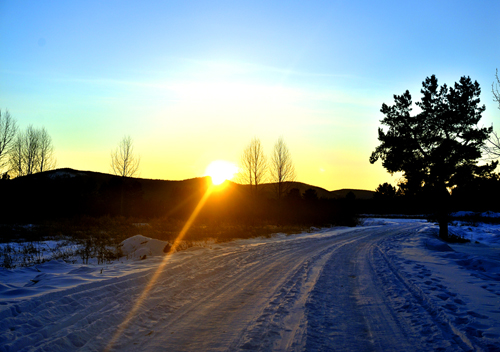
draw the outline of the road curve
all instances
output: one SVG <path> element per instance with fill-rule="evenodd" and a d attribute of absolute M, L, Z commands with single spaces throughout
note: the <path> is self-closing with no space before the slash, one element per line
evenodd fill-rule
<path fill-rule="evenodd" d="M 45 295 L 15 305 L 7 318 L 9 329 L 0 329 L 0 351 L 55 351 L 60 350 L 101 351 L 107 348 L 112 351 L 315 351 L 440 351 L 481 350 L 481 346 L 456 329 L 425 296 L 423 292 L 411 284 L 386 252 L 387 243 L 410 236 L 423 226 L 417 222 L 392 226 L 326 230 L 315 234 L 296 236 L 260 243 L 240 241 L 208 249 L 176 254 L 184 257 L 165 266 L 127 326 L 116 336 L 119 326 L 126 318 L 154 274 L 155 268 L 145 273 L 137 273 Z M 25 324 L 28 315 L 45 317 L 45 323 L 23 328 L 27 333 L 14 339 L 16 324 Z"/>

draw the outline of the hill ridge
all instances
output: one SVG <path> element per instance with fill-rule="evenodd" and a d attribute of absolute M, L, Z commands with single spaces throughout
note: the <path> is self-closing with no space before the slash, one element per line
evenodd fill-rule
<path fill-rule="evenodd" d="M 308 189 L 313 189 L 316 191 L 319 198 L 344 198 L 349 192 L 353 192 L 357 199 L 373 199 L 374 191 L 355 188 L 344 188 L 330 191 L 322 187 L 317 186 L 298 181 L 293 181 L 289 187 L 290 189 L 295 188 L 299 189 L 300 193 L 302 194 Z M 48 177 L 52 179 L 59 177 L 61 178 L 83 176 L 96 178 L 109 181 L 112 178 L 117 176 L 109 173 L 87 170 L 79 170 L 67 167 L 65 167 L 46 171 L 14 179 L 38 179 Z M 179 180 L 157 179 L 137 177 L 127 177 L 127 179 L 137 181 L 143 183 L 155 183 L 160 182 L 181 184 L 185 182 L 189 183 L 194 181 L 207 180 L 209 176 L 203 176 Z M 261 184 L 265 188 L 272 187 L 275 183 L 270 182 Z M 246 185 L 231 181 L 229 181 L 237 185 L 246 186 Z"/>

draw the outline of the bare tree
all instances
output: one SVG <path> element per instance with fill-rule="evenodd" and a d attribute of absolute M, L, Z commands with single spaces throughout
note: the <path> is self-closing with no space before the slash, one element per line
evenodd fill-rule
<path fill-rule="evenodd" d="M 252 165 L 252 157 L 250 149 L 250 144 L 248 147 L 244 149 L 243 153 L 240 159 L 240 164 L 238 178 L 241 183 L 250 185 L 251 189 L 253 189 Z"/>
<path fill-rule="evenodd" d="M 283 137 L 280 137 L 276 143 L 274 147 L 274 151 L 272 156 L 271 165 L 271 180 L 275 184 L 276 196 L 279 201 L 286 193 L 291 184 L 296 178 L 295 169 L 291 157 L 290 153 L 284 141 Z"/>
<path fill-rule="evenodd" d="M 11 170 L 16 177 L 28 175 L 49 170 L 55 168 L 54 148 L 52 144 L 52 140 L 45 128 L 37 129 L 31 125 L 26 128 L 25 131 L 17 133 L 10 151 L 10 157 L 9 161 Z"/>
<path fill-rule="evenodd" d="M 41 172 L 49 170 L 54 169 L 56 165 L 56 161 L 54 157 L 54 149 L 51 137 L 43 126 L 38 132 L 38 138 L 39 158 L 38 171 Z"/>
<path fill-rule="evenodd" d="M 24 134 L 23 143 L 23 158 L 25 170 L 25 175 L 30 175 L 36 172 L 38 169 L 40 161 L 39 158 L 39 153 L 40 145 L 39 134 L 35 128 L 31 124 L 26 130 Z"/>
<path fill-rule="evenodd" d="M 484 146 L 483 144 L 482 150 L 488 155 L 488 159 L 493 160 L 500 158 L 500 136 L 494 131 L 493 130 Z"/>
<path fill-rule="evenodd" d="M 0 109 L 0 170 L 4 168 L 9 162 L 6 158 L 10 152 L 14 141 L 17 130 L 16 122 L 11 116 L 7 110 L 5 112 L 3 116 Z"/>
<path fill-rule="evenodd" d="M 22 133 L 18 133 L 13 143 L 13 145 L 10 151 L 10 157 L 9 159 L 10 169 L 14 174 L 14 176 L 24 176 L 23 157 L 23 137 Z"/>
<path fill-rule="evenodd" d="M 500 108 L 500 88 L 499 90 L 500 83 L 500 79 L 498 75 L 498 68 L 495 75 L 496 81 L 497 82 L 493 82 L 492 85 L 492 92 L 494 96 L 494 101 L 496 101 L 499 105 L 499 110 Z"/>
<path fill-rule="evenodd" d="M 267 162 L 260 139 L 256 138 L 253 138 L 249 145 L 245 149 L 241 157 L 241 172 L 240 177 L 243 183 L 250 185 L 253 194 L 257 194 L 258 192 L 259 185 L 265 181 L 267 170 Z"/>
<path fill-rule="evenodd" d="M 131 177 L 135 175 L 138 171 L 140 162 L 140 158 L 134 154 L 133 141 L 130 136 L 125 136 L 121 141 L 118 146 L 116 150 L 111 153 L 111 166 L 114 174 L 123 177 Z"/>
<path fill-rule="evenodd" d="M 490 135 L 488 139 L 486 144 L 482 148 L 484 152 L 488 155 L 489 159 L 496 159 L 500 158 L 500 136 L 494 130 Z M 500 109 L 500 79 L 498 73 L 498 68 L 495 75 L 496 82 L 493 82 L 492 85 L 493 100 L 499 104 L 498 108 Z"/>

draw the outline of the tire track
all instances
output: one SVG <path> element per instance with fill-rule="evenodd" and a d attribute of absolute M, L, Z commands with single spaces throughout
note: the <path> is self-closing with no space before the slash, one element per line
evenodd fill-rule
<path fill-rule="evenodd" d="M 359 228 L 286 238 L 253 245 L 247 242 L 228 244 L 221 249 L 179 254 L 175 261 L 167 264 L 128 327 L 113 347 L 115 351 L 149 350 L 206 351 L 318 351 L 334 349 L 340 351 L 403 351 L 448 351 L 481 349 L 482 344 L 462 331 L 442 308 L 402 271 L 392 250 L 399 240 L 413 235 L 423 225 L 407 224 L 387 227 Z M 150 270 L 121 277 L 78 286 L 74 288 L 39 296 L 4 308 L 0 311 L 0 351 L 98 351 L 104 349 L 154 273 L 156 264 Z"/>

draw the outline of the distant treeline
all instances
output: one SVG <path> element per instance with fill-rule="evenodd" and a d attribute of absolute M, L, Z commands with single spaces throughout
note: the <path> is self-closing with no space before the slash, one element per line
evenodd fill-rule
<path fill-rule="evenodd" d="M 0 180 L 0 222 L 5 223 L 35 223 L 47 220 L 58 220 L 86 216 L 90 217 L 119 216 L 146 219 L 161 218 L 185 221 L 191 215 L 210 185 L 209 177 L 180 181 L 168 181 L 121 177 L 104 174 L 61 169 L 12 179 Z M 257 226 L 261 224 L 315 226 L 338 225 L 356 226 L 359 214 L 431 214 L 436 211 L 432 196 L 423 192 L 419 194 L 405 194 L 388 184 L 380 185 L 372 199 L 360 199 L 352 192 L 341 198 L 320 198 L 314 187 L 304 190 L 303 184 L 289 183 L 287 194 L 280 200 L 273 197 L 272 184 L 263 185 L 259 192 L 250 191 L 250 186 L 228 182 L 226 186 L 214 189 L 197 217 L 197 223 L 235 223 L 243 225 Z M 496 177 L 474 180 L 454 189 L 450 197 L 450 210 L 499 211 L 500 180 Z"/>
<path fill-rule="evenodd" d="M 116 216 L 133 217 L 138 219 L 165 218 L 180 220 L 187 220 L 210 186 L 210 178 L 199 178 L 182 181 L 167 181 L 120 177 L 106 174 L 69 171 L 62 169 L 11 179 L 0 180 L 0 192 L 3 200 L 0 205 L 0 218 L 3 223 L 10 222 L 35 223 L 47 220 L 57 220 L 83 216 L 99 217 L 104 216 Z M 290 183 L 288 193 L 280 200 L 273 198 L 274 193 L 270 191 L 271 185 L 256 194 L 249 186 L 228 182 L 225 186 L 215 188 L 210 195 L 197 218 L 201 223 L 225 222 L 249 225 L 273 224 L 322 225 L 356 225 L 355 197 L 339 199 L 331 199 L 319 198 L 315 190 L 311 188 L 302 193 Z"/>
<path fill-rule="evenodd" d="M 357 211 L 364 213 L 377 214 L 433 214 L 439 211 L 439 207 L 444 206 L 442 202 L 436 200 L 436 194 L 431 188 L 427 189 L 425 186 L 419 189 L 419 192 L 411 192 L 403 183 L 397 188 L 387 183 L 379 185 L 375 193 L 373 200 L 366 202 L 360 202 L 357 206 Z M 461 210 L 478 212 L 491 211 L 500 212 L 500 204 L 497 199 L 500 199 L 500 177 L 496 174 L 492 174 L 487 177 L 474 177 L 463 182 L 460 185 L 449 191 L 449 195 L 446 199 L 446 206 L 449 212 L 463 211 Z"/>

